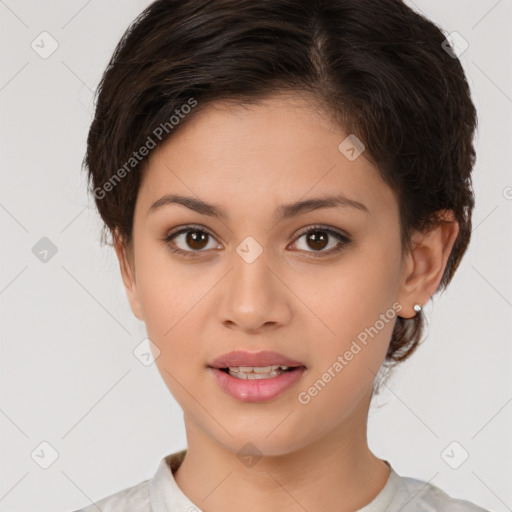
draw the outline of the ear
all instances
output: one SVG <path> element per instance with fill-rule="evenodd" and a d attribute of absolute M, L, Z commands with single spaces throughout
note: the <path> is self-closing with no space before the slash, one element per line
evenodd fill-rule
<path fill-rule="evenodd" d="M 403 267 L 402 280 L 398 299 L 403 308 L 399 316 L 406 318 L 413 318 L 416 314 L 413 308 L 415 304 L 425 305 L 436 291 L 442 278 L 448 259 L 459 231 L 459 227 L 452 210 L 441 210 L 436 212 L 439 220 L 432 228 L 425 232 L 415 232 L 412 237 L 412 250 L 406 255 Z"/>
<path fill-rule="evenodd" d="M 134 256 L 132 246 L 128 247 L 119 232 L 116 230 L 114 237 L 114 247 L 119 262 L 121 274 L 124 285 L 130 305 L 132 311 L 139 320 L 143 320 L 142 308 L 140 302 L 136 283 L 135 274 Z"/>

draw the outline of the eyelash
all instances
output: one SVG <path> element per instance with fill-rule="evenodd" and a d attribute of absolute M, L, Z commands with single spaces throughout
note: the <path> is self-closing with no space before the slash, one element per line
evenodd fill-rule
<path fill-rule="evenodd" d="M 351 243 L 351 240 L 345 235 L 331 228 L 320 225 L 313 225 L 306 230 L 298 234 L 296 240 L 312 232 L 321 231 L 334 236 L 342 244 L 328 251 L 304 251 L 314 257 L 314 258 L 325 257 L 338 253 Z M 204 233 L 215 239 L 215 237 L 207 230 L 200 226 L 193 225 L 189 225 L 181 229 L 170 233 L 162 239 L 162 242 L 167 245 L 171 244 L 172 239 L 181 234 L 193 231 Z M 194 251 L 185 251 L 176 247 L 169 248 L 172 252 L 188 258 L 198 258 L 201 252 L 205 252 L 204 250 Z"/>

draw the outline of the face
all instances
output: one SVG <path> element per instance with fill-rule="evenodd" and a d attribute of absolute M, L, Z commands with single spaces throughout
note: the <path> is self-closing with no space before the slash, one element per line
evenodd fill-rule
<path fill-rule="evenodd" d="M 182 408 L 189 423 L 227 449 L 237 451 L 249 440 L 264 454 L 284 454 L 306 446 L 331 433 L 364 425 L 374 378 L 386 354 L 395 320 L 406 292 L 403 281 L 408 270 L 401 253 L 398 203 L 393 193 L 362 154 L 351 160 L 338 147 L 349 136 L 301 98 L 280 94 L 245 109 L 224 102 L 209 106 L 151 154 L 135 207 L 132 251 L 127 255 L 128 266 L 123 275 L 133 313 L 145 322 L 148 336 L 155 346 L 156 365 L 169 389 Z M 290 386 L 272 398 L 249 401 L 234 397 L 222 389 L 209 365 L 217 357 L 234 350 L 253 352 L 273 350 L 306 366 Z M 170 194 L 185 196 L 215 206 L 224 216 L 210 215 L 212 210 L 195 211 L 194 205 L 168 202 L 152 208 L 153 203 Z M 317 208 L 283 206 L 328 197 L 338 197 L 342 200 Z"/>

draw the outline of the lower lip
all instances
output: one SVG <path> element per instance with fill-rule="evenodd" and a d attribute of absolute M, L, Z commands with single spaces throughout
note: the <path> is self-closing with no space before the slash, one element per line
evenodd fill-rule
<path fill-rule="evenodd" d="M 233 377 L 226 372 L 216 368 L 209 368 L 215 376 L 220 387 L 228 394 L 236 399 L 245 402 L 261 402 L 269 400 L 276 397 L 290 387 L 299 380 L 306 369 L 305 367 L 300 367 L 292 371 L 285 372 L 275 377 L 264 379 L 256 379 L 252 380 Z"/>

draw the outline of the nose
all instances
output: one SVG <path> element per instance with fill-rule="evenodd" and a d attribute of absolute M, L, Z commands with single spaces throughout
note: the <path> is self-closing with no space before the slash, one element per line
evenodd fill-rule
<path fill-rule="evenodd" d="M 220 321 L 228 328 L 237 329 L 246 333 L 257 333 L 288 324 L 292 316 L 292 293 L 286 285 L 284 276 L 280 275 L 279 266 L 274 264 L 272 269 L 267 260 L 265 250 L 255 260 L 249 263 L 237 254 L 233 255 L 233 267 L 224 281 L 224 285 L 220 292 L 220 304 L 218 311 Z"/>

